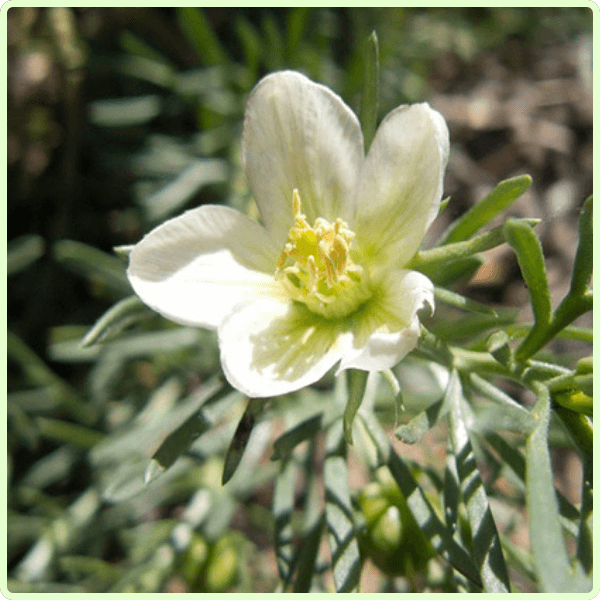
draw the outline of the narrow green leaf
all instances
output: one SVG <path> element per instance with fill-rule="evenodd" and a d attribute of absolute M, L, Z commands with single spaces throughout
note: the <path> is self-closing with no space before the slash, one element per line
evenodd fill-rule
<path fill-rule="evenodd" d="M 448 407 L 445 398 L 434 403 L 411 419 L 408 423 L 401 425 L 395 430 L 395 435 L 406 444 L 414 444 L 418 443 L 424 434 L 430 429 L 442 418 L 448 413 Z"/>
<path fill-rule="evenodd" d="M 571 339 L 591 343 L 593 342 L 593 328 L 571 326 L 567 326 L 556 333 L 556 338 L 567 339 Z M 519 324 L 511 324 L 505 327 L 505 330 L 509 336 L 513 338 L 518 337 L 526 337 L 530 332 L 533 327 L 533 323 Z"/>
<path fill-rule="evenodd" d="M 506 236 L 506 225 L 497 227 L 466 241 L 461 241 L 420 251 L 415 254 L 409 263 L 409 268 L 418 269 L 428 275 L 437 269 L 444 268 L 446 263 L 459 259 L 463 259 L 498 246 L 509 240 Z M 531 232 L 532 227 L 539 223 L 540 219 L 527 218 L 525 219 L 508 219 L 514 224 Z"/>
<path fill-rule="evenodd" d="M 592 273 L 593 267 L 593 199 L 591 195 L 585 202 L 581 211 L 579 221 L 579 242 L 572 275 L 570 295 L 582 295 L 588 288 Z"/>
<path fill-rule="evenodd" d="M 235 24 L 235 29 L 242 46 L 246 65 L 253 73 L 258 70 L 260 58 L 263 50 L 261 37 L 253 25 L 243 17 L 237 17 Z"/>
<path fill-rule="evenodd" d="M 482 583 L 476 568 L 468 554 L 452 537 L 449 531 L 436 514 L 421 488 L 415 480 L 409 469 L 398 455 L 391 449 L 389 456 L 388 466 L 395 480 L 406 499 L 408 505 L 415 519 L 435 550 L 457 570 L 478 587 L 481 587 Z"/>
<path fill-rule="evenodd" d="M 295 7 L 290 10 L 287 25 L 287 32 L 288 54 L 291 61 L 294 61 L 295 56 L 305 31 L 307 19 L 310 12 L 310 7 Z"/>
<path fill-rule="evenodd" d="M 550 418 L 550 396 L 548 390 L 539 384 L 536 391 L 538 398 L 533 410 L 538 425 L 527 438 L 526 449 L 526 502 L 529 519 L 531 545 L 542 592 L 567 592 L 571 593 L 589 591 L 589 586 L 581 570 L 572 570 L 560 524 L 548 444 L 548 430 Z"/>
<path fill-rule="evenodd" d="M 291 456 L 281 462 L 279 471 L 274 482 L 273 513 L 275 528 L 275 551 L 279 575 L 285 586 L 288 585 L 293 569 L 293 538 L 292 519 L 295 501 L 295 487 L 299 472 L 295 459 Z"/>
<path fill-rule="evenodd" d="M 239 464 L 255 424 L 258 417 L 261 413 L 266 401 L 261 398 L 251 398 L 248 403 L 244 413 L 241 418 L 229 447 L 226 455 L 222 479 L 222 484 L 225 485 L 231 478 L 234 474 Z"/>
<path fill-rule="evenodd" d="M 322 512 L 319 517 L 304 534 L 297 559 L 296 577 L 294 581 L 293 588 L 293 593 L 304 593 L 309 592 L 316 566 L 316 562 L 325 524 L 325 516 Z"/>
<path fill-rule="evenodd" d="M 136 97 L 107 99 L 93 101 L 88 107 L 90 121 L 94 124 L 101 127 L 133 127 L 142 125 L 157 117 L 162 112 L 163 106 L 161 97 L 153 94 Z"/>
<path fill-rule="evenodd" d="M 528 189 L 532 181 L 530 175 L 523 175 L 500 182 L 485 198 L 478 202 L 456 221 L 452 225 L 445 234 L 442 244 L 452 243 L 462 241 L 467 239 L 496 216 L 502 212 Z"/>
<path fill-rule="evenodd" d="M 379 87 L 379 48 L 377 34 L 373 30 L 366 43 L 364 58 L 362 98 L 361 103 L 360 118 L 364 141 L 365 153 L 367 153 L 375 134 L 377 126 Z"/>
<path fill-rule="evenodd" d="M 120 331 L 145 314 L 152 314 L 143 302 L 136 296 L 130 296 L 120 301 L 114 305 L 103 315 L 86 334 L 81 343 L 85 347 L 92 345 L 100 341 L 109 335 Z"/>
<path fill-rule="evenodd" d="M 80 425 L 75 424 L 60 420 L 43 417 L 37 417 L 35 423 L 41 435 L 51 440 L 69 444 L 73 446 L 87 449 L 91 448 L 104 439 L 104 435 L 99 432 Z"/>
<path fill-rule="evenodd" d="M 577 558 L 586 574 L 591 574 L 593 566 L 593 471 L 591 463 L 584 463 L 583 468 L 582 490 L 581 513 L 581 517 L 578 535 Z"/>
<path fill-rule="evenodd" d="M 529 290 L 535 322 L 533 333 L 536 329 L 545 329 L 550 324 L 552 308 L 547 278 L 542 247 L 539 239 L 532 229 L 525 224 L 514 219 L 508 219 L 504 225 L 503 230 L 507 241 L 512 248 L 516 255 L 524 281 Z"/>
<path fill-rule="evenodd" d="M 470 373 L 468 377 L 467 381 L 473 390 L 490 400 L 500 407 L 506 412 L 515 414 L 515 418 L 523 424 L 523 431 L 529 431 L 535 424 L 535 419 L 528 409 L 524 407 L 503 391 L 475 373 Z"/>
<path fill-rule="evenodd" d="M 180 210 L 205 186 L 226 182 L 227 172 L 226 163 L 220 160 L 206 159 L 204 160 L 195 160 L 177 175 L 175 179 L 143 199 L 141 203 L 145 210 L 145 215 L 148 221 L 155 222 L 162 221 L 172 214 Z"/>
<path fill-rule="evenodd" d="M 7 330 L 7 341 L 6 346 L 8 359 L 16 362 L 23 371 L 28 384 L 45 388 L 45 392 L 72 416 L 82 423 L 89 424 L 95 421 L 95 410 L 83 402 L 74 389 L 53 372 L 37 354 L 32 350 L 13 332 Z"/>
<path fill-rule="evenodd" d="M 387 464 L 393 477 L 405 498 L 413 516 L 434 549 L 456 569 L 478 587 L 481 587 L 481 581 L 476 568 L 467 552 L 453 539 L 451 533 L 440 519 L 428 500 L 425 494 L 414 478 L 410 470 L 393 449 L 386 434 L 372 414 L 360 411 L 359 416 L 376 447 L 383 463 Z"/>
<path fill-rule="evenodd" d="M 444 264 L 444 268 L 433 271 L 429 275 L 433 283 L 442 287 L 469 281 L 479 268 L 484 264 L 485 260 L 481 255 L 474 255 L 450 261 Z"/>
<path fill-rule="evenodd" d="M 91 279 L 98 279 L 117 293 L 131 295 L 133 291 L 127 279 L 125 265 L 121 260 L 98 249 L 77 241 L 67 240 L 61 240 L 53 245 L 53 253 L 56 260 L 62 264 Z"/>
<path fill-rule="evenodd" d="M 343 417 L 343 427 L 346 443 L 352 444 L 352 425 L 357 412 L 363 400 L 369 373 L 365 371 L 353 369 L 347 369 L 348 382 L 347 387 L 348 393 L 348 397 Z"/>
<path fill-rule="evenodd" d="M 518 316 L 518 312 L 514 310 L 499 309 L 497 316 L 478 314 L 474 314 L 455 320 L 449 320 L 442 322 L 432 323 L 429 328 L 436 336 L 449 342 L 458 340 L 471 338 L 481 334 L 492 328 L 505 327 L 512 324 Z"/>
<path fill-rule="evenodd" d="M 452 306 L 475 313 L 497 317 L 497 313 L 493 308 L 475 301 L 452 291 L 436 286 L 434 289 L 435 298 L 440 301 Z"/>
<path fill-rule="evenodd" d="M 361 569 L 361 562 L 349 491 L 348 470 L 346 459 L 346 448 L 341 421 L 336 421 L 331 427 L 328 433 L 326 455 L 324 463 L 325 505 L 326 520 L 329 532 L 329 543 L 331 551 L 334 583 L 337 592 L 344 592 L 357 591 Z"/>
<path fill-rule="evenodd" d="M 460 483 L 456 465 L 456 459 L 453 447 L 448 439 L 448 446 L 446 452 L 446 463 L 444 473 L 443 498 L 442 496 L 446 527 L 449 533 L 456 538 L 459 543 L 464 540 L 460 540 L 459 516 L 460 494 Z"/>
<path fill-rule="evenodd" d="M 44 240 L 40 235 L 28 234 L 19 237 L 10 241 L 7 246 L 7 275 L 9 276 L 17 272 L 24 270 L 43 255 L 45 251 L 45 245 Z"/>
<path fill-rule="evenodd" d="M 448 401 L 450 408 L 450 436 L 454 450 L 462 497 L 465 503 L 472 532 L 472 550 L 474 559 L 478 567 L 485 592 L 508 592 L 510 587 L 507 571 L 496 526 L 490 510 L 487 497 L 475 459 L 464 418 L 462 406 L 463 396 L 458 372 L 453 370 L 449 384 Z"/>
<path fill-rule="evenodd" d="M 296 446 L 306 440 L 314 437 L 321 429 L 322 425 L 323 413 L 319 412 L 318 414 L 313 415 L 302 421 L 281 435 L 273 444 L 273 453 L 270 460 L 279 460 L 288 456 Z"/>
<path fill-rule="evenodd" d="M 188 40 L 196 50 L 203 64 L 208 65 L 225 64 L 229 61 L 227 55 L 206 17 L 205 12 L 201 9 L 191 6 L 186 7 L 178 7 L 177 12 L 179 23 L 184 34 Z"/>
<path fill-rule="evenodd" d="M 205 405 L 211 402 L 217 401 L 230 391 L 229 387 L 223 385 L 219 380 L 215 380 L 202 387 L 195 393 L 185 400 L 178 403 L 176 407 L 160 419 L 160 423 L 153 427 L 142 428 L 140 433 L 135 431 L 131 432 L 133 445 L 135 445 L 137 436 L 143 437 L 146 442 L 154 443 L 153 436 L 160 436 L 159 439 L 164 438 L 152 456 L 152 460 L 158 465 L 154 470 L 160 468 L 161 472 L 172 466 L 179 457 L 199 436 L 212 429 L 214 421 Z M 118 438 L 116 438 L 114 448 L 106 447 L 105 452 L 112 452 L 113 456 L 125 450 L 128 446 L 118 445 Z M 167 428 L 168 434 L 164 437 L 163 428 Z M 120 443 L 127 442 L 127 438 L 123 438 Z M 99 455 L 95 459 L 100 460 Z"/>

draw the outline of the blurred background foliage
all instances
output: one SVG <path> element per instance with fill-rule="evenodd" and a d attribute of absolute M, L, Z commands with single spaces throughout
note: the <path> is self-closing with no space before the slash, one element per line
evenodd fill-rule
<path fill-rule="evenodd" d="M 276 69 L 294 68 L 331 87 L 359 111 L 365 41 L 374 29 L 380 45 L 380 118 L 400 103 L 426 100 L 445 115 L 451 131 L 452 152 L 444 189 L 452 201 L 431 229 L 429 243 L 503 178 L 528 172 L 535 183 L 510 209 L 509 215 L 544 218 L 536 230 L 543 243 L 552 298 L 564 297 L 577 244 L 577 217 L 592 187 L 592 11 L 586 8 L 383 8 L 376 9 L 158 8 L 12 8 L 7 11 L 8 55 L 8 566 L 10 591 L 273 591 L 288 576 L 291 523 L 318 541 L 319 522 L 310 518 L 311 497 L 294 488 L 292 471 L 272 484 L 279 463 L 269 460 L 276 435 L 310 415 L 315 402 L 331 396 L 331 379 L 281 402 L 254 429 L 240 467 L 226 487 L 221 484 L 226 452 L 244 408 L 241 396 L 222 383 L 214 334 L 170 325 L 134 300 L 124 273 L 125 260 L 112 248 L 132 244 L 157 223 L 184 210 L 204 203 L 224 203 L 254 213 L 240 169 L 238 149 L 245 98 L 261 76 Z M 376 547 L 362 574 L 362 590 L 455 590 L 459 584 L 440 566 L 425 578 L 420 571 L 431 549 L 409 555 L 393 523 L 373 534 L 382 518 L 394 521 L 407 511 L 383 474 L 374 477 L 350 460 L 353 508 L 363 515 L 368 545 Z M 529 314 L 528 297 L 513 254 L 503 245 L 490 252 L 459 290 L 472 298 Z M 518 589 L 534 591 L 538 585 L 526 557 L 522 485 L 514 477 L 502 480 L 495 513 L 511 546 Z M 440 397 L 444 376 L 416 358 L 397 367 L 408 415 L 417 413 Z M 560 427 L 554 429 L 556 486 L 572 504 L 580 503 L 581 465 Z M 396 447 L 414 461 L 415 473 L 428 473 L 435 490 L 444 446 L 432 432 L 427 444 Z M 591 353 L 586 342 L 561 339 L 552 348 L 566 366 Z M 97 340 L 91 326 L 119 300 L 118 325 Z M 307 582 L 296 576 L 294 589 L 332 589 L 326 573 Z M 432 329 L 440 336 L 457 314 L 443 309 Z M 396 420 L 393 404 L 383 398 L 380 412 L 391 427 Z M 292 510 L 300 504 L 308 515 L 299 526 Z M 591 315 L 585 315 L 575 324 L 591 327 Z M 406 532 L 417 526 L 404 519 Z"/>

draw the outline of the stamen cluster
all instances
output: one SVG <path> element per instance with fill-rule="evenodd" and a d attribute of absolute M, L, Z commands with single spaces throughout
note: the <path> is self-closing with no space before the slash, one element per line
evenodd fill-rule
<path fill-rule="evenodd" d="M 290 231 L 278 264 L 276 275 L 283 282 L 293 299 L 303 302 L 312 310 L 328 317 L 337 317 L 346 315 L 369 297 L 363 282 L 363 268 L 354 263 L 350 255 L 351 245 L 355 235 L 344 220 L 338 217 L 333 224 L 319 216 L 312 227 L 307 222 L 306 215 L 301 212 L 301 200 L 298 190 L 294 188 L 292 201 L 294 216 L 294 225 Z"/>

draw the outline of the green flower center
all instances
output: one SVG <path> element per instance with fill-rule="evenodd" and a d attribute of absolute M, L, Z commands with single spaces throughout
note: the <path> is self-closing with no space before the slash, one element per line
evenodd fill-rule
<path fill-rule="evenodd" d="M 321 217 L 317 218 L 312 228 L 308 223 L 305 215 L 301 213 L 301 200 L 297 189 L 293 189 L 293 197 L 294 225 L 290 231 L 276 270 L 276 277 L 281 281 L 293 300 L 304 303 L 310 310 L 328 318 L 340 318 L 348 315 L 372 296 L 367 281 L 367 275 L 361 266 L 354 263 L 351 257 L 351 247 L 355 234 L 348 228 L 348 224 L 338 217 L 333 224 Z"/>

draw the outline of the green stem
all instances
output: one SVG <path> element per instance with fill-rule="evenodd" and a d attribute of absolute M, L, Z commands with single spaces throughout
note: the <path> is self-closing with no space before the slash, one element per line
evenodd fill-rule
<path fill-rule="evenodd" d="M 515 356 L 516 360 L 520 362 L 524 362 L 539 350 L 563 329 L 580 316 L 593 309 L 593 294 L 587 293 L 582 296 L 577 296 L 567 295 L 556 309 L 549 324 L 542 328 L 533 328 L 517 350 Z"/>

